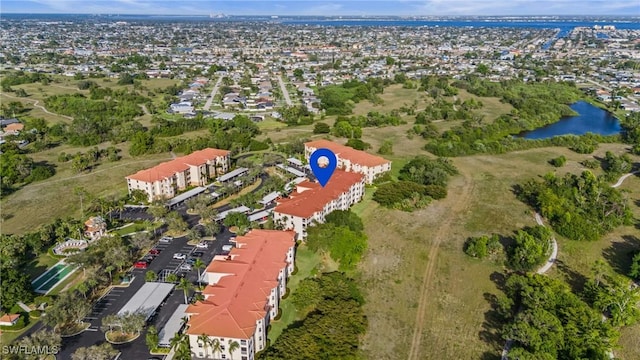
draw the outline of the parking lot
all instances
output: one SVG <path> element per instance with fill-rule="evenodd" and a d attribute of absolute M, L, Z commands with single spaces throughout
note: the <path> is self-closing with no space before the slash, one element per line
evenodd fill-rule
<path fill-rule="evenodd" d="M 147 269 L 135 269 L 131 271 L 133 278 L 128 287 L 114 287 L 98 301 L 95 304 L 91 312 L 84 320 L 91 323 L 90 329 L 77 336 L 64 339 L 63 346 L 58 358 L 65 359 L 70 359 L 73 352 L 79 347 L 86 347 L 104 342 L 104 334 L 99 330 L 103 316 L 117 313 L 142 286 L 145 282 L 146 271 L 153 271 L 157 274 L 175 272 L 179 277 L 183 276 L 193 283 L 197 283 L 197 272 L 194 268 L 189 271 L 180 270 L 180 266 L 184 264 L 194 252 L 202 252 L 201 258 L 204 263 L 208 265 L 216 254 L 221 254 L 223 246 L 231 244 L 228 240 L 234 235 L 225 230 L 217 235 L 215 241 L 207 241 L 209 248 L 196 248 L 196 246 L 187 244 L 186 237 L 175 238 L 167 243 L 157 242 L 154 247 L 161 252 L 148 264 Z M 150 325 L 154 325 L 158 330 L 162 329 L 171 315 L 184 300 L 182 290 L 174 290 L 150 321 Z M 140 337 L 131 343 L 114 346 L 122 352 L 119 360 L 134 360 L 145 359 L 150 356 L 145 341 L 144 332 Z M 176 253 L 185 254 L 185 259 L 181 260 L 173 258 Z"/>

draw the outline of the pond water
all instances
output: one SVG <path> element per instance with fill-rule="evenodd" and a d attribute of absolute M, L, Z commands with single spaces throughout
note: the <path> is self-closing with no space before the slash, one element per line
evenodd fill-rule
<path fill-rule="evenodd" d="M 589 132 L 602 135 L 614 135 L 620 133 L 621 129 L 619 120 L 609 112 L 583 101 L 579 101 L 569 106 L 580 115 L 563 118 L 556 122 L 534 130 L 521 133 L 516 136 L 528 139 L 544 139 L 556 136 L 573 134 L 574 135 L 583 135 Z"/>

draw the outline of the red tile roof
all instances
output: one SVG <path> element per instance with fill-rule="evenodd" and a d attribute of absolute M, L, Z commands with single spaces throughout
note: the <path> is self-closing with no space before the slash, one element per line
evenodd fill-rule
<path fill-rule="evenodd" d="M 5 323 L 12 323 L 18 319 L 21 315 L 19 314 L 6 314 L 0 317 L 0 322 Z"/>
<path fill-rule="evenodd" d="M 350 187 L 359 182 L 363 181 L 364 175 L 340 170 L 336 170 L 324 188 L 317 183 L 313 183 L 309 181 L 305 181 L 297 185 L 296 192 L 293 192 L 289 197 L 278 200 L 278 204 L 273 211 L 304 218 L 309 218 L 316 212 L 321 211 L 327 203 L 337 198 L 342 194 L 348 191 Z"/>
<path fill-rule="evenodd" d="M 186 171 L 189 167 L 191 165 L 195 166 L 204 164 L 208 161 L 220 157 L 228 156 L 229 151 L 210 148 L 197 151 L 185 156 L 177 158 L 167 162 L 162 163 L 154 167 L 140 171 L 132 175 L 127 176 L 126 178 L 146 182 L 155 182 L 170 177 L 179 172 Z"/>
<path fill-rule="evenodd" d="M 278 286 L 278 278 L 280 270 L 287 266 L 286 257 L 289 250 L 295 246 L 295 233 L 291 231 L 261 230 L 252 230 L 248 234 L 236 238 L 237 247 L 230 251 L 231 260 L 215 260 L 207 267 L 206 272 L 229 274 L 221 278 L 217 284 L 207 286 L 203 292 L 206 299 L 188 307 L 185 313 L 192 314 L 188 323 L 187 334 L 198 335 L 205 334 L 212 336 L 233 338 L 248 339 L 255 333 L 256 321 L 265 317 L 266 313 L 266 307 L 271 290 Z"/>
<path fill-rule="evenodd" d="M 367 153 L 363 151 L 357 150 L 350 147 L 326 140 L 317 140 L 305 143 L 305 147 L 320 148 L 326 148 L 332 151 L 340 158 L 346 159 L 356 164 L 371 167 L 382 165 L 390 162 L 390 161 L 378 156 Z"/>

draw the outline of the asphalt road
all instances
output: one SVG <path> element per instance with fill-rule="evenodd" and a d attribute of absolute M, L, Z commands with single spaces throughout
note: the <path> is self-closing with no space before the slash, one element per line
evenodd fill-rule
<path fill-rule="evenodd" d="M 57 354 L 57 359 L 70 359 L 72 353 L 80 347 L 87 347 L 100 344 L 106 341 L 104 333 L 100 329 L 101 323 L 104 316 L 117 313 L 142 286 L 145 282 L 145 275 L 150 269 L 158 274 L 165 270 L 175 271 L 180 276 L 184 276 L 195 285 L 197 281 L 197 271 L 193 269 L 187 272 L 177 270 L 184 260 L 173 259 L 174 253 L 183 253 L 188 255 L 195 251 L 203 252 L 202 261 L 208 265 L 216 254 L 222 254 L 222 246 L 232 244 L 228 241 L 233 235 L 223 226 L 220 233 L 216 234 L 216 241 L 208 241 L 209 247 L 205 249 L 198 249 L 194 246 L 188 245 L 186 237 L 175 238 L 169 243 L 156 243 L 154 247 L 162 251 L 150 264 L 147 269 L 132 269 L 133 281 L 126 287 L 114 287 L 93 305 L 92 312 L 83 320 L 91 324 L 89 329 L 76 336 L 63 339 L 61 352 Z M 184 294 L 182 290 L 174 289 L 165 302 L 157 311 L 156 315 L 149 321 L 149 325 L 154 325 L 159 333 L 179 305 L 184 303 Z M 145 342 L 145 338 L 147 326 L 139 338 L 127 344 L 113 346 L 122 352 L 119 360 L 143 360 L 151 356 Z M 147 213 L 145 208 L 126 208 L 122 212 L 113 214 L 113 216 L 133 220 L 152 220 L 153 216 Z M 197 226 L 201 216 L 187 214 L 186 205 L 182 204 L 175 209 L 184 216 L 190 228 Z M 26 331 L 21 337 L 26 336 L 46 327 L 41 323 Z M 262 182 L 254 191 L 260 191 L 268 175 L 261 174 Z M 232 207 L 228 204 L 217 208 L 220 213 Z M 191 290 L 188 297 L 192 296 L 195 291 Z M 166 226 L 159 231 L 166 232 Z"/>
<path fill-rule="evenodd" d="M 173 259 L 173 254 L 178 253 L 189 254 L 196 250 L 204 253 L 201 259 L 207 264 L 212 261 L 214 254 L 222 254 L 222 246 L 230 244 L 229 239 L 232 235 L 225 228 L 222 233 L 217 235 L 215 241 L 209 241 L 209 249 L 196 249 L 193 245 L 188 245 L 186 237 L 176 238 L 169 244 L 159 243 L 155 246 L 162 251 L 149 265 L 147 269 L 133 269 L 132 274 L 135 278 L 128 287 L 118 288 L 113 288 L 100 300 L 96 303 L 91 314 L 84 320 L 91 323 L 90 329 L 74 337 L 64 339 L 62 350 L 57 357 L 61 359 L 70 359 L 73 352 L 78 348 L 99 344 L 105 341 L 104 334 L 100 329 L 102 318 L 107 315 L 117 313 L 142 286 L 145 282 L 145 273 L 150 270 L 159 273 L 164 269 L 176 270 L 184 261 Z M 174 289 L 165 302 L 158 310 L 156 315 L 150 320 L 149 325 L 153 325 L 160 331 L 180 304 L 184 304 L 184 295 L 182 290 Z M 150 355 L 145 342 L 146 329 L 138 339 L 128 344 L 113 346 L 122 352 L 120 360 L 138 360 L 148 358 Z M 181 271 L 177 272 L 179 276 L 183 275 L 195 285 L 197 281 L 197 271 L 194 269 L 187 272 Z M 189 297 L 194 294 L 191 290 Z"/>

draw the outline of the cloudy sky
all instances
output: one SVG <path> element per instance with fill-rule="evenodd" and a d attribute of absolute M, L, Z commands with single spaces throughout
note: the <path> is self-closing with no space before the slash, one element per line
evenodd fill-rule
<path fill-rule="evenodd" d="M 298 0 L 294 1 L 266 0 L 45 0 L 1 0 L 0 5 L 0 13 L 69 13 L 108 14 L 206 15 L 213 13 L 222 13 L 232 15 L 625 15 L 640 16 L 640 0 L 420 0 L 350 0 L 336 1 Z"/>

